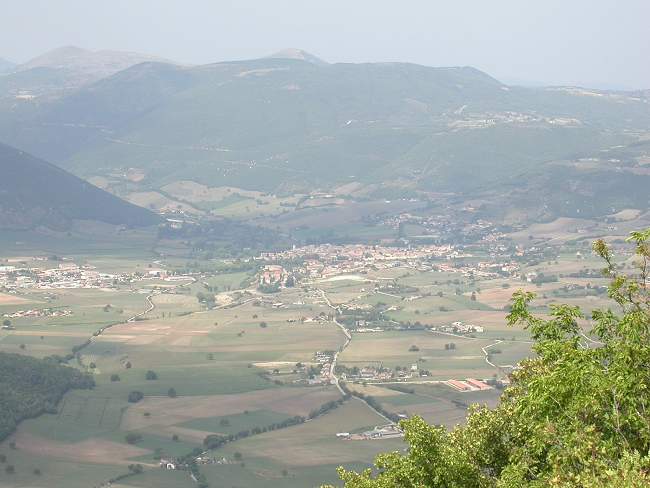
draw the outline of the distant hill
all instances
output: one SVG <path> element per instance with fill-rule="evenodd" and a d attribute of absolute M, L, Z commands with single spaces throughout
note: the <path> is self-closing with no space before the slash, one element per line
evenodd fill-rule
<path fill-rule="evenodd" d="M 13 70 L 16 65 L 13 63 L 5 59 L 1 58 L 0 59 L 0 75 L 7 73 Z"/>
<path fill-rule="evenodd" d="M 50 95 L 73 90 L 96 81 L 143 62 L 170 62 L 161 58 L 144 54 L 118 51 L 91 51 L 75 47 L 69 46 L 52 50 L 31 60 L 26 63 L 12 66 L 12 73 L 0 79 L 0 90 L 16 94 L 25 92 L 35 96 Z"/>
<path fill-rule="evenodd" d="M 306 61 L 316 65 L 327 65 L 327 62 L 303 50 L 299 49 L 292 48 L 288 48 L 277 52 L 267 57 L 273 59 L 290 59 Z"/>
<path fill-rule="evenodd" d="M 72 46 L 68 46 L 52 50 L 16 67 L 16 71 L 24 71 L 36 68 L 43 68 L 64 69 L 77 72 L 86 76 L 90 79 L 98 79 L 106 77 L 139 63 L 151 61 L 159 61 L 170 62 L 161 58 L 140 53 L 106 50 L 92 51 Z"/>
<path fill-rule="evenodd" d="M 0 144 L 0 229 L 31 229 L 37 227 L 46 227 L 59 230 L 67 228 L 72 220 L 91 220 L 131 227 L 143 227 L 157 224 L 160 219 L 157 215 L 145 209 L 126 202 L 74 176 L 55 166 L 9 146 Z"/>
<path fill-rule="evenodd" d="M 353 182 L 397 189 L 392 195 L 416 191 L 456 193 L 462 198 L 508 192 L 509 185 L 527 185 L 531 177 L 542 192 L 550 181 L 564 182 L 563 171 L 579 180 L 584 171 L 625 172 L 645 178 L 644 154 L 635 152 L 634 145 L 644 138 L 650 126 L 650 100 L 645 92 L 610 92 L 571 87 L 528 88 L 508 86 L 472 67 L 435 68 L 405 63 L 328 64 L 301 50 L 289 50 L 268 58 L 186 67 L 156 62 L 140 63 L 53 100 L 2 98 L 8 91 L 0 76 L 0 139 L 54 161 L 77 174 L 91 176 L 136 166 L 145 173 L 144 185 L 157 188 L 172 181 L 191 179 L 209 185 L 272 191 L 309 191 Z M 621 152 L 620 148 L 632 147 L 622 165 L 608 151 Z M 595 189 L 579 186 L 588 194 Z"/>

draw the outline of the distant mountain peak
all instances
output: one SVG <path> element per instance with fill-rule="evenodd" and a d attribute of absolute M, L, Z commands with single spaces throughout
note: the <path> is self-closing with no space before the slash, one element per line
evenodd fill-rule
<path fill-rule="evenodd" d="M 56 73 L 53 85 L 47 89 L 51 93 L 74 89 L 93 83 L 139 64 L 150 62 L 167 63 L 172 64 L 172 62 L 153 56 L 134 52 L 105 50 L 89 50 L 73 46 L 63 46 L 49 51 L 32 59 L 26 63 L 13 67 L 12 70 L 18 73 L 32 70 L 45 71 Z"/>
<path fill-rule="evenodd" d="M 113 71 L 119 70 L 141 62 L 150 61 L 166 61 L 161 58 L 149 55 L 132 52 L 105 50 L 101 50 L 93 51 L 74 46 L 64 46 L 49 51 L 19 66 L 20 71 L 37 67 L 46 67 L 76 69 L 101 69 Z"/>
<path fill-rule="evenodd" d="M 92 52 L 92 51 L 82 48 L 77 46 L 69 45 L 67 46 L 63 46 L 56 48 L 52 49 L 42 55 L 73 55 L 88 54 Z"/>
<path fill-rule="evenodd" d="M 287 48 L 270 55 L 266 58 L 279 59 L 290 59 L 306 61 L 319 66 L 330 64 L 325 61 L 312 54 L 300 49 L 294 48 Z"/>

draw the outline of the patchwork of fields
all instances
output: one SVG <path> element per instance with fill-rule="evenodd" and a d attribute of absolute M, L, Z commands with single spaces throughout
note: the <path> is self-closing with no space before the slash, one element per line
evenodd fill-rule
<path fill-rule="evenodd" d="M 69 392 L 54 412 L 23 422 L 13 436 L 3 442 L 0 451 L 16 472 L 10 475 L 0 471 L 0 486 L 70 488 L 104 485 L 110 479 L 129 473 L 128 465 L 142 464 L 144 471 L 122 479 L 117 487 L 195 487 L 187 471 L 161 470 L 158 459 L 178 459 L 202 447 L 207 436 L 241 436 L 202 455 L 206 460 L 198 468 L 212 486 L 301 487 L 336 482 L 336 466 L 363 469 L 380 452 L 405 449 L 401 439 L 345 440 L 336 433 L 359 434 L 386 423 L 385 415 L 408 416 L 419 415 L 429 422 L 450 427 L 462 422 L 471 403 L 497 404 L 501 385 L 517 362 L 531 354 L 528 331 L 505 326 L 506 308 L 513 290 L 521 288 L 538 293 L 537 310 L 544 313 L 550 303 L 565 302 L 592 308 L 604 304 L 603 294 L 581 292 L 589 282 L 589 291 L 606 283 L 599 277 L 575 277 L 594 262 L 584 259 L 576 266 L 575 254 L 567 253 L 548 266 L 561 279 L 541 284 L 504 278 L 474 279 L 453 271 L 422 270 L 407 266 L 373 270 L 360 274 L 305 281 L 302 285 L 264 294 L 255 287 L 255 277 L 248 271 L 208 271 L 192 281 L 169 281 L 149 276 L 146 270 L 175 263 L 150 262 L 141 258 L 115 260 L 91 255 L 74 257 L 105 272 L 141 270 L 138 279 L 107 289 L 74 289 L 32 290 L 0 294 L 0 315 L 45 308 L 70 311 L 68 315 L 13 318 L 10 327 L 0 331 L 0 350 L 38 356 L 65 356 L 75 351 L 68 364 L 95 376 L 94 390 Z M 353 396 L 340 404 L 341 392 L 329 380 L 319 381 L 319 354 L 330 354 L 340 351 L 332 368 L 353 394 L 373 398 L 381 411 Z M 492 382 L 493 387 L 482 391 L 456 391 L 444 382 L 468 378 Z M 375 322 L 360 326 L 340 310 L 368 312 Z M 445 332 L 453 322 L 480 325 L 475 333 Z M 180 187 L 173 190 L 198 198 L 207 190 Z M 522 274 L 538 272 L 548 262 L 522 268 Z M 209 289 L 216 301 L 208 307 L 201 299 Z M 379 371 L 391 371 L 392 380 L 377 380 Z M 371 370 L 375 376 L 355 376 L 354 371 Z M 332 404 L 322 414 L 313 413 Z M 285 425 L 292 418 L 303 420 Z"/>

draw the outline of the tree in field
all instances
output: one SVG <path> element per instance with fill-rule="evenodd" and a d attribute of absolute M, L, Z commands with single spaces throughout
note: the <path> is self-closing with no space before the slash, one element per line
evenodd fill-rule
<path fill-rule="evenodd" d="M 168 397 L 172 398 L 176 398 L 177 397 L 177 393 L 175 389 L 175 388 L 171 387 L 173 388 L 169 388 L 168 393 L 167 391 Z"/>
<path fill-rule="evenodd" d="M 12 323 L 9 319 L 5 319 L 3 322 L 3 326 L 8 327 L 10 327 Z"/>
<path fill-rule="evenodd" d="M 126 434 L 125 439 L 128 444 L 135 444 L 141 441 L 142 439 L 142 435 L 138 433 L 133 432 L 129 432 L 131 433 Z"/>
<path fill-rule="evenodd" d="M 358 473 L 340 468 L 339 473 L 347 488 L 466 488 L 540 488 L 550 486 L 574 488 L 637 487 L 650 486 L 650 229 L 632 233 L 628 240 L 634 244 L 636 269 L 632 274 L 624 274 L 615 261 L 611 250 L 601 239 L 594 244 L 594 251 L 605 261 L 604 273 L 610 278 L 609 295 L 617 308 L 592 311 L 591 339 L 579 327 L 584 317 L 578 306 L 551 305 L 549 317 L 543 318 L 533 315 L 529 309 L 534 294 L 520 291 L 514 294 L 508 320 L 509 325 L 522 325 L 531 331 L 536 357 L 522 361 L 519 369 L 512 374 L 510 387 L 504 391 L 500 405 L 494 409 L 473 405 L 465 424 L 448 431 L 442 427 L 431 426 L 418 417 L 400 422 L 410 448 L 407 454 L 396 452 L 380 455 L 375 462 L 377 470 Z"/>
<path fill-rule="evenodd" d="M 128 395 L 128 402 L 132 403 L 136 403 L 143 399 L 144 397 L 143 393 L 139 391 L 131 391 Z"/>
<path fill-rule="evenodd" d="M 158 378 L 157 373 L 156 373 L 152 370 L 148 370 L 145 376 L 146 380 L 157 380 Z"/>

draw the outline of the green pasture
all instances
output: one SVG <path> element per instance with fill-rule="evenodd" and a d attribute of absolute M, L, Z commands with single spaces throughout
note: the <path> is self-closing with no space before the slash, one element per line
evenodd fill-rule
<path fill-rule="evenodd" d="M 249 430 L 254 427 L 266 427 L 272 424 L 281 422 L 285 420 L 289 417 L 286 413 L 280 413 L 267 410 L 256 410 L 244 413 L 191 420 L 179 425 L 182 427 L 227 435 L 234 434 L 244 430 Z"/>

